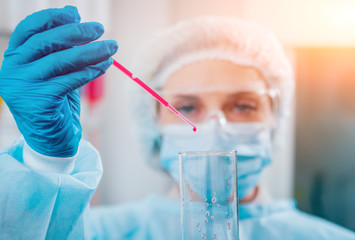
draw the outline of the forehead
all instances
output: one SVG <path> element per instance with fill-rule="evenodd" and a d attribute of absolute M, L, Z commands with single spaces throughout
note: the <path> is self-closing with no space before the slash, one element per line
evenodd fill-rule
<path fill-rule="evenodd" d="M 183 67 L 171 75 L 161 90 L 182 90 L 191 88 L 198 89 L 209 88 L 214 87 L 218 88 L 222 86 L 224 87 L 254 89 L 258 89 L 267 88 L 267 85 L 261 73 L 254 68 L 250 67 L 241 66 L 231 62 L 223 60 L 205 60 L 189 64 Z"/>

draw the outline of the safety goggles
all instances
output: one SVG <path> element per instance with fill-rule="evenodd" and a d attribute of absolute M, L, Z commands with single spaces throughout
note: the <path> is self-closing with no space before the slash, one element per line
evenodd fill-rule
<path fill-rule="evenodd" d="M 235 123 L 261 122 L 266 123 L 275 122 L 276 116 L 278 112 L 278 95 L 277 91 L 268 89 L 246 89 L 226 87 L 221 86 L 199 89 L 177 89 L 173 91 L 158 91 L 170 104 L 191 121 L 195 123 L 201 123 L 209 121 L 211 119 L 217 119 L 222 125 L 228 122 Z M 175 119 L 178 124 L 180 119 Z"/>

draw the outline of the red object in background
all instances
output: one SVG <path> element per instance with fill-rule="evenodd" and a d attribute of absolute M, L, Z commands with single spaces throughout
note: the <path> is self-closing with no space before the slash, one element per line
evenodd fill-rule
<path fill-rule="evenodd" d="M 106 74 L 102 75 L 96 79 L 87 84 L 84 89 L 84 95 L 87 100 L 90 107 L 94 107 L 102 98 L 104 94 L 105 75 Z"/>

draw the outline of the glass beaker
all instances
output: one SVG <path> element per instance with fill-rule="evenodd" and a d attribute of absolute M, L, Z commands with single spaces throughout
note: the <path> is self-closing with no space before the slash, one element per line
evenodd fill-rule
<path fill-rule="evenodd" d="M 237 159 L 236 151 L 225 151 L 213 152 L 210 151 L 206 152 L 179 152 L 180 187 L 181 225 L 182 223 L 182 239 L 187 240 L 208 239 L 239 240 L 238 204 L 237 173 Z"/>

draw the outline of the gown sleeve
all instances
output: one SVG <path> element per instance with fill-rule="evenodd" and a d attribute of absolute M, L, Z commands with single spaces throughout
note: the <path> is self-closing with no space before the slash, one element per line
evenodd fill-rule
<path fill-rule="evenodd" d="M 0 150 L 0 239 L 86 239 L 85 232 L 84 213 L 88 208 L 89 202 L 99 183 L 102 173 L 102 167 L 99 154 L 88 142 L 81 141 L 78 154 L 76 158 L 73 171 L 69 174 L 35 170 L 28 167 L 24 164 L 22 156 L 24 144 L 24 138 L 19 138 L 12 146 L 6 149 Z"/>

